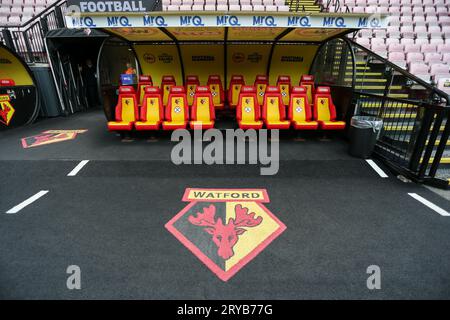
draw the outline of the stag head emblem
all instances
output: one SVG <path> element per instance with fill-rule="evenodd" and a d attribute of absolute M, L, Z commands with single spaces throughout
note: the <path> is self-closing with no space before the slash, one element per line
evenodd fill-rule
<path fill-rule="evenodd" d="M 244 208 L 239 204 L 235 206 L 235 218 L 231 218 L 224 224 L 221 218 L 215 218 L 216 208 L 212 203 L 209 207 L 205 207 L 202 213 L 198 212 L 196 217 L 192 215 L 187 220 L 194 225 L 204 227 L 204 231 L 212 235 L 212 239 L 218 248 L 217 254 L 226 261 L 234 255 L 233 248 L 239 239 L 238 237 L 247 231 L 244 227 L 255 227 L 262 223 L 262 217 L 255 218 L 255 212 L 248 213 L 248 208 Z"/>

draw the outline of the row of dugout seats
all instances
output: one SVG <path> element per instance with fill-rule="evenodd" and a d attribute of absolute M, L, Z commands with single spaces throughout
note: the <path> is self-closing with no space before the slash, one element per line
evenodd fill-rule
<path fill-rule="evenodd" d="M 238 103 L 239 95 L 242 87 L 247 85 L 242 75 L 233 75 L 229 83 L 228 90 L 224 90 L 220 75 L 210 75 L 206 84 L 211 93 L 213 104 L 215 109 L 224 109 L 226 101 L 230 109 L 235 109 Z M 277 86 L 281 92 L 283 104 L 287 107 L 289 103 L 290 94 L 292 87 L 290 76 L 280 75 L 277 80 Z M 187 75 L 185 83 L 185 88 L 187 95 L 187 102 L 188 106 L 192 106 L 194 102 L 194 96 L 197 87 L 201 85 L 198 76 L 194 75 Z M 162 77 L 161 85 L 163 106 L 167 106 L 169 100 L 169 96 L 171 88 L 177 85 L 174 77 L 170 75 L 166 75 Z M 257 90 L 257 95 L 258 103 L 262 105 L 267 86 L 269 85 L 269 78 L 265 75 L 257 75 L 253 85 Z M 307 91 L 308 102 L 313 105 L 313 96 L 315 92 L 314 79 L 313 75 L 302 75 L 298 85 L 306 87 Z M 140 75 L 138 85 L 138 95 L 139 93 L 138 105 L 142 104 L 146 87 L 153 86 L 152 76 L 146 75 Z"/>
<path fill-rule="evenodd" d="M 138 106 L 137 94 L 132 86 L 120 86 L 118 102 L 115 111 L 115 121 L 108 122 L 108 130 L 113 131 L 129 131 L 135 129 L 139 131 L 158 130 L 162 127 L 163 130 L 186 129 L 188 125 L 192 129 L 208 129 L 214 127 L 215 117 L 215 109 L 213 103 L 213 97 L 210 90 L 207 86 L 197 86 L 193 98 L 193 105 L 189 107 L 185 88 L 181 86 L 174 86 L 170 88 L 167 106 L 163 107 L 163 97 L 158 87 L 148 86 L 145 89 L 142 105 Z M 236 109 L 236 118 L 241 129 L 260 129 L 264 126 L 269 129 L 288 129 L 292 127 L 298 130 L 341 130 L 345 128 L 345 122 L 336 120 L 336 109 L 333 103 L 329 87 L 318 87 L 314 95 L 314 103 L 311 107 L 308 98 L 308 89 L 303 86 L 292 86 L 287 116 L 281 89 L 277 86 L 266 86 L 262 107 L 258 101 L 257 88 L 253 86 L 244 86 L 240 89 Z"/>

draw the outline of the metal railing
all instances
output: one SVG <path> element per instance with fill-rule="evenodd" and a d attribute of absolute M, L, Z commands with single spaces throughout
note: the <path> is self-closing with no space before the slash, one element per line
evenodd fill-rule
<path fill-rule="evenodd" d="M 61 0 L 46 9 L 32 19 L 21 25 L 11 26 L 5 26 L 2 31 L 3 41 L 6 45 L 12 49 L 28 63 L 48 63 L 45 45 L 45 36 L 47 31 L 65 27 L 63 13 L 66 8 L 66 0 Z"/>
<path fill-rule="evenodd" d="M 328 41 L 320 47 L 312 67 L 311 72 L 316 75 L 316 82 L 334 87 L 335 91 L 344 89 L 352 96 L 343 103 L 348 105 L 339 107 L 347 112 L 343 115 L 347 120 L 354 115 L 362 115 L 379 117 L 383 120 L 384 126 L 375 148 L 375 154 L 392 168 L 413 180 L 419 182 L 429 182 L 439 186 L 449 182 L 434 178 L 441 164 L 441 159 L 446 147 L 450 132 L 450 99 L 449 95 L 423 80 L 411 74 L 380 56 L 346 38 L 339 38 Z"/>

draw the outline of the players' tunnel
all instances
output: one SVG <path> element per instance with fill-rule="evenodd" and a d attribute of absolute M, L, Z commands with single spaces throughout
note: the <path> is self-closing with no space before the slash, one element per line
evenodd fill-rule
<path fill-rule="evenodd" d="M 34 78 L 30 70 L 26 64 L 21 58 L 0 43 L 0 131 L 21 126 L 27 124 L 32 123 L 38 115 L 39 107 L 39 99 Z"/>

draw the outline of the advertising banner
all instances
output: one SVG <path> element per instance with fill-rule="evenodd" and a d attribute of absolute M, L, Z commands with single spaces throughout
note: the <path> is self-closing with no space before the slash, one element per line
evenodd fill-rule
<path fill-rule="evenodd" d="M 275 46 L 272 59 L 270 73 L 270 78 L 269 80 L 271 85 L 276 85 L 277 77 L 280 75 L 286 75 L 290 76 L 292 85 L 298 85 L 301 75 L 308 74 L 312 62 L 318 48 L 318 45 L 282 45 L 280 44 Z"/>
<path fill-rule="evenodd" d="M 150 0 L 129 0 L 113 1 L 91 0 L 86 1 L 80 0 L 67 0 L 68 12 L 70 12 L 73 10 L 85 13 L 95 13 L 128 12 L 138 12 L 161 11 L 162 9 L 162 1 Z"/>
<path fill-rule="evenodd" d="M 135 50 L 142 69 L 142 73 L 146 75 L 151 75 L 155 86 L 160 86 L 162 77 L 164 75 L 174 75 L 177 85 L 182 85 L 183 81 L 181 71 L 180 59 L 178 53 L 176 45 L 172 44 L 166 44 L 162 45 L 134 45 Z"/>
<path fill-rule="evenodd" d="M 171 14 L 159 12 L 153 12 L 138 14 L 130 14 L 124 11 L 123 14 L 113 13 L 98 14 L 96 10 L 91 14 L 85 11 L 84 12 L 72 14 L 66 16 L 66 24 L 68 28 L 110 28 L 153 27 L 242 27 L 295 28 L 330 28 L 345 29 L 382 28 L 386 27 L 386 19 L 379 14 L 367 15 L 334 15 L 329 14 L 311 15 L 290 15 L 286 14 L 270 15 L 255 15 L 243 13 L 229 14 L 206 14 L 202 13 L 196 14 Z"/>
<path fill-rule="evenodd" d="M 265 75 L 267 71 L 267 67 L 271 45 L 259 44 L 248 44 L 244 45 L 236 44 L 231 44 L 226 48 L 228 49 L 227 60 L 227 67 L 228 79 L 231 79 L 231 75 L 243 75 L 246 83 L 252 85 L 257 75 Z"/>
<path fill-rule="evenodd" d="M 209 75 L 214 74 L 220 75 L 222 80 L 224 79 L 224 45 L 200 44 L 184 44 L 180 46 L 182 54 L 183 63 L 186 75 L 198 75 L 201 85 L 206 85 Z"/>

